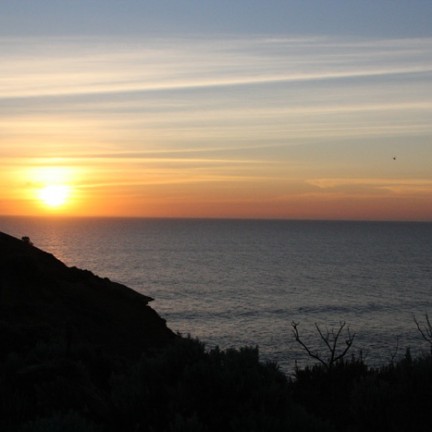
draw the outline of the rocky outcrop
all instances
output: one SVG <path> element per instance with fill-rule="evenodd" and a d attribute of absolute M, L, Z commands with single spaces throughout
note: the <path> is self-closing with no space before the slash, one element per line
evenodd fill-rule
<path fill-rule="evenodd" d="M 104 352 L 131 358 L 137 357 L 144 351 L 170 343 L 176 337 L 163 320 L 148 304 L 152 299 L 137 292 L 123 285 L 95 275 L 89 271 L 67 266 L 50 254 L 35 247 L 26 239 L 21 240 L 0 232 L 0 356 L 13 351 L 19 352 L 30 348 L 39 343 L 54 343 L 70 352 L 90 344 Z"/>

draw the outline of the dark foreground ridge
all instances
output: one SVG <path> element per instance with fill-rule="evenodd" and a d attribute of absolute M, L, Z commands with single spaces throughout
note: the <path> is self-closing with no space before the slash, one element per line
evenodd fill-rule
<path fill-rule="evenodd" d="M 432 361 L 430 353 L 413 360 L 408 349 L 402 360 L 375 369 L 367 366 L 361 358 L 348 359 L 343 355 L 294 372 L 292 377 L 285 376 L 274 363 L 261 363 L 257 347 L 222 350 L 215 348 L 208 351 L 200 341 L 174 335 L 159 316 L 148 305 L 149 299 L 120 284 L 95 276 L 91 272 L 68 267 L 51 255 L 22 240 L 0 233 L 0 432 L 327 432 L 430 432 L 432 428 Z M 428 318 L 423 333 L 432 345 L 432 326 Z M 302 341 L 295 322 L 294 332 L 298 341 Z"/>
<path fill-rule="evenodd" d="M 140 294 L 125 286 L 97 276 L 89 271 L 67 266 L 50 254 L 39 249 L 27 241 L 20 240 L 0 232 L 0 354 L 5 354 L 5 349 L 19 352 L 30 348 L 37 343 L 45 342 L 62 344 L 66 350 L 71 351 L 76 347 L 90 344 L 99 348 L 104 352 L 116 353 L 121 356 L 137 358 L 144 351 L 156 346 L 161 346 L 172 340 L 175 336 L 167 327 L 164 320 L 147 304 L 153 299 Z"/>

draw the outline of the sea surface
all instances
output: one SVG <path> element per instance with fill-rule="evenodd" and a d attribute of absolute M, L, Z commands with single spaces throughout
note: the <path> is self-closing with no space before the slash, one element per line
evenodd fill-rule
<path fill-rule="evenodd" d="M 415 356 L 429 350 L 416 327 L 413 316 L 424 323 L 425 313 L 432 315 L 432 223 L 288 221 L 272 220 L 219 220 L 56 218 L 0 217 L 0 230 L 16 237 L 29 236 L 36 246 L 51 253 L 68 265 L 90 270 L 96 274 L 124 284 L 155 299 L 151 305 L 166 321 L 172 330 L 198 338 L 209 346 L 232 347 L 259 346 L 261 359 L 265 361 L 276 361 L 284 371 L 291 373 L 296 363 L 301 366 L 313 363 L 295 341 L 292 332 L 292 322 L 297 322 L 302 339 L 325 358 L 326 350 L 319 340 L 315 324 L 325 333 L 339 328 L 341 321 L 346 323 L 339 345 L 344 348 L 347 328 L 355 338 L 351 352 L 357 355 L 361 352 L 367 363 L 374 367 L 404 356 L 407 346 Z"/>

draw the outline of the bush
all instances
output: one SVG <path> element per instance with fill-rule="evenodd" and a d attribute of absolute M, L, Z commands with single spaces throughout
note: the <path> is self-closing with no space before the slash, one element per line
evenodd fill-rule
<path fill-rule="evenodd" d="M 246 347 L 239 350 L 231 349 L 223 351 L 217 348 L 205 352 L 203 344 L 191 339 L 180 340 L 168 350 L 152 357 L 145 357 L 128 372 L 114 377 L 112 383 L 112 395 L 116 416 L 113 430 L 160 431 L 188 430 L 205 431 L 286 431 L 291 423 L 296 425 L 296 430 L 319 431 L 325 430 L 324 424 L 291 402 L 289 382 L 275 364 L 270 363 L 266 364 L 260 363 L 258 348 Z"/>
<path fill-rule="evenodd" d="M 395 365 L 390 365 L 371 372 L 363 379 L 359 381 L 353 390 L 351 408 L 354 423 L 358 425 L 358 430 L 380 431 L 384 430 L 399 431 L 432 431 L 432 421 L 430 414 L 432 407 L 432 365 L 430 356 L 412 360 L 408 351 L 406 357 Z"/>
<path fill-rule="evenodd" d="M 182 431 L 199 432 L 228 431 L 236 432 L 323 431 L 336 432 L 432 430 L 432 419 L 429 415 L 432 405 L 432 361 L 430 356 L 413 359 L 408 350 L 404 359 L 376 369 L 368 368 L 361 358 L 340 359 L 331 363 L 323 363 L 297 370 L 294 377 L 288 380 L 275 363 L 260 363 L 258 347 L 221 350 L 217 348 L 206 350 L 204 344 L 191 338 L 179 338 L 166 348 L 146 353 L 139 361 L 133 362 L 104 354 L 89 345 L 70 355 L 56 345 L 40 344 L 27 353 L 10 354 L 0 365 L 0 430 L 7 432 L 49 431 L 146 432 L 171 432 Z"/>
<path fill-rule="evenodd" d="M 60 413 L 54 414 L 50 417 L 40 418 L 31 422 L 27 423 L 20 428 L 18 432 L 98 432 L 99 429 L 93 424 L 75 412 L 69 412 L 67 413 Z"/>

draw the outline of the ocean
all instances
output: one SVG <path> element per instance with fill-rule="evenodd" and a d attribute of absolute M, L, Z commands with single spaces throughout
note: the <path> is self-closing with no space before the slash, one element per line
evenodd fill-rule
<path fill-rule="evenodd" d="M 198 338 L 208 346 L 230 347 L 259 346 L 261 360 L 277 362 L 284 371 L 291 374 L 296 364 L 300 366 L 314 363 L 294 340 L 291 323 L 296 321 L 302 339 L 322 356 L 326 356 L 325 347 L 320 343 L 315 324 L 325 332 L 338 329 L 342 322 L 346 323 L 339 345 L 344 348 L 347 328 L 355 337 L 350 354 L 362 355 L 369 365 L 377 366 L 404 356 L 407 346 L 415 356 L 430 350 L 416 328 L 414 317 L 423 322 L 426 313 L 432 314 L 432 223 L 291 221 L 273 220 L 226 220 L 95 218 L 54 218 L 0 217 L 0 230 L 16 237 L 28 236 L 36 246 L 51 253 L 68 265 L 90 270 L 96 274 L 124 284 L 155 299 L 151 305 L 166 321 L 171 330 Z"/>

